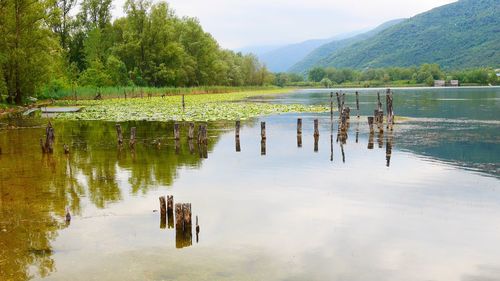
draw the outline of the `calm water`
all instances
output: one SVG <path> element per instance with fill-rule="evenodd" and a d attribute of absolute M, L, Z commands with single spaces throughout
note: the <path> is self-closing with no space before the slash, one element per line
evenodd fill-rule
<path fill-rule="evenodd" d="M 114 123 L 98 122 L 56 122 L 56 153 L 51 156 L 42 156 L 37 140 L 45 133 L 42 127 L 0 130 L 0 253 L 0 280 L 278 280 L 500 280 L 500 250 L 497 246 L 500 224 L 500 88 L 491 89 L 395 90 L 395 115 L 408 117 L 395 126 L 394 131 L 370 136 L 365 116 L 358 119 L 353 111 L 346 143 L 337 142 L 336 116 L 332 134 L 329 114 L 289 114 L 246 121 L 242 123 L 240 152 L 236 152 L 233 122 L 209 123 L 208 157 L 200 156 L 198 144 L 189 144 L 184 134 L 177 147 L 172 137 L 173 123 L 134 122 L 122 125 L 125 132 L 136 125 L 139 140 L 135 152 L 126 147 L 117 149 Z M 191 202 L 193 215 L 199 217 L 200 231 L 198 238 L 194 232 L 191 240 L 179 240 L 174 229 L 160 227 L 158 196 L 174 195 L 174 203 Z M 310 90 L 260 100 L 264 102 L 329 103 L 328 91 Z M 375 106 L 376 91 L 361 92 L 361 115 L 370 114 Z M 311 128 L 315 118 L 320 119 L 320 137 L 316 152 Z M 297 147 L 296 120 L 303 117 L 302 147 Z M 260 121 L 266 121 L 267 137 L 264 156 L 260 135 Z M 62 144 L 71 145 L 69 157 L 62 153 Z M 354 107 L 354 98 L 349 89 L 347 98 L 349 106 Z M 68 225 L 64 220 L 67 207 L 73 218 Z"/>

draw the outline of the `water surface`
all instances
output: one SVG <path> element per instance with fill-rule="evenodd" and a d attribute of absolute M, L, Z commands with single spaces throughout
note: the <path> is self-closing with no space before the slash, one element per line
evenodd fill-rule
<path fill-rule="evenodd" d="M 499 133 L 499 89 L 449 89 L 443 90 L 395 90 L 395 110 L 397 115 L 413 117 L 394 126 L 394 130 L 370 135 L 365 116 L 374 110 L 376 95 L 374 91 L 362 91 L 360 119 L 354 111 L 345 145 L 337 139 L 337 115 L 332 125 L 329 114 L 286 114 L 242 122 L 240 151 L 236 152 L 233 122 L 209 123 L 209 142 L 206 155 L 196 143 L 188 143 L 185 135 L 187 128 L 183 125 L 181 141 L 175 145 L 172 123 L 136 122 L 121 124 L 126 134 L 135 125 L 139 139 L 135 150 L 117 148 L 115 124 L 104 122 L 55 122 L 56 148 L 54 155 L 41 155 L 38 140 L 44 133 L 43 127 L 36 127 L 0 130 L 0 255 L 0 275 L 2 280 L 381 280 L 496 280 L 500 275 L 500 250 L 496 246 L 500 230 Z M 200 233 L 189 241 L 178 241 L 175 229 L 160 227 L 158 196 L 174 195 L 174 202 L 191 202 L 193 215 L 199 217 Z M 262 102 L 329 103 L 328 91 L 314 90 L 265 98 Z M 302 147 L 297 147 L 296 118 L 303 118 Z M 313 121 L 316 117 L 320 123 L 320 136 L 316 152 L 313 135 Z M 267 136 L 264 156 L 260 134 L 260 121 L 266 121 Z M 63 221 L 68 207 L 73 218 L 69 224 Z M 72 153 L 64 155 L 62 144 L 69 144 Z M 347 97 L 350 106 L 356 107 L 350 90 Z"/>

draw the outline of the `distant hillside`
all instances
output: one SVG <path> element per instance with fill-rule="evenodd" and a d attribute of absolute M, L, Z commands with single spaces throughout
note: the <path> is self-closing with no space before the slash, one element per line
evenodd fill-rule
<path fill-rule="evenodd" d="M 333 37 L 324 39 L 313 39 L 304 41 L 299 43 L 277 46 L 251 46 L 235 50 L 246 54 L 251 53 L 255 54 L 259 59 L 262 62 L 266 65 L 268 69 L 274 72 L 285 72 L 293 65 L 302 59 L 312 51 L 323 44 L 336 40 L 340 40 L 354 36 L 364 31 L 356 31 L 352 32 L 349 32 L 337 35 Z"/>
<path fill-rule="evenodd" d="M 288 70 L 288 68 L 311 52 L 311 51 L 324 44 L 334 39 L 312 39 L 314 40 L 309 40 L 299 43 L 284 46 L 267 52 L 258 56 L 261 62 L 265 63 L 268 69 L 273 72 L 283 72 Z"/>
<path fill-rule="evenodd" d="M 425 63 L 437 63 L 446 68 L 463 68 L 485 66 L 500 67 L 500 0 L 461 0 L 454 3 L 439 7 L 418 15 L 385 30 L 365 40 L 357 42 L 332 53 L 321 61 L 321 65 L 343 68 L 347 67 L 354 68 L 419 65 Z"/>
<path fill-rule="evenodd" d="M 351 37 L 343 39 L 335 40 L 325 44 L 321 45 L 313 50 L 302 59 L 296 63 L 291 65 L 291 67 L 287 70 L 290 72 L 301 73 L 305 72 L 311 68 L 315 66 L 324 66 L 325 58 L 333 54 L 338 50 L 357 42 L 364 40 L 373 36 L 386 29 L 403 21 L 405 19 L 397 19 L 382 24 L 374 29 L 364 33 Z"/>

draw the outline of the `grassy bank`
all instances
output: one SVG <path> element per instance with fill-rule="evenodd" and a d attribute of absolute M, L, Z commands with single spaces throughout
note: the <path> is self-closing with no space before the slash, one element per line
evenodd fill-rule
<path fill-rule="evenodd" d="M 159 88 L 149 87 L 105 87 L 101 88 L 91 87 L 78 87 L 74 89 L 52 89 L 48 88 L 42 91 L 39 96 L 40 99 L 94 99 L 99 92 L 104 99 L 113 98 L 121 98 L 154 97 L 187 94 L 203 94 L 226 93 L 231 93 L 281 89 L 275 86 L 258 86 L 240 87 L 218 86 L 205 86 L 201 87 L 180 88 L 170 87 Z"/>
<path fill-rule="evenodd" d="M 117 121 L 139 120 L 162 121 L 174 120 L 197 121 L 230 120 L 242 120 L 258 116 L 294 112 L 321 112 L 328 111 L 329 107 L 319 106 L 272 104 L 247 101 L 246 98 L 287 93 L 292 89 L 272 89 L 268 90 L 250 91 L 219 94 L 205 94 L 201 95 L 193 94 L 185 96 L 185 109 L 182 108 L 182 96 L 176 96 L 154 97 L 148 98 L 89 100 L 80 100 L 77 104 L 85 107 L 80 113 L 61 114 L 56 118 L 71 120 L 96 120 Z M 57 105 L 74 105 L 75 101 L 58 101 Z"/>

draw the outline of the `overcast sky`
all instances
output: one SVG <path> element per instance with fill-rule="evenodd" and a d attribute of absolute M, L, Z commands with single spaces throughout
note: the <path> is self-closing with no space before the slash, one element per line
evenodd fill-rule
<path fill-rule="evenodd" d="M 239 0 L 169 0 L 168 2 L 178 15 L 194 17 L 199 19 L 204 29 L 212 34 L 222 47 L 233 49 L 249 46 L 262 45 L 275 45 L 298 42 L 315 38 L 328 38 L 338 34 L 371 28 L 386 21 L 397 18 L 410 17 L 438 6 L 453 2 L 455 0 Z M 114 0 L 114 16 L 123 16 L 122 8 L 125 0 Z"/>

